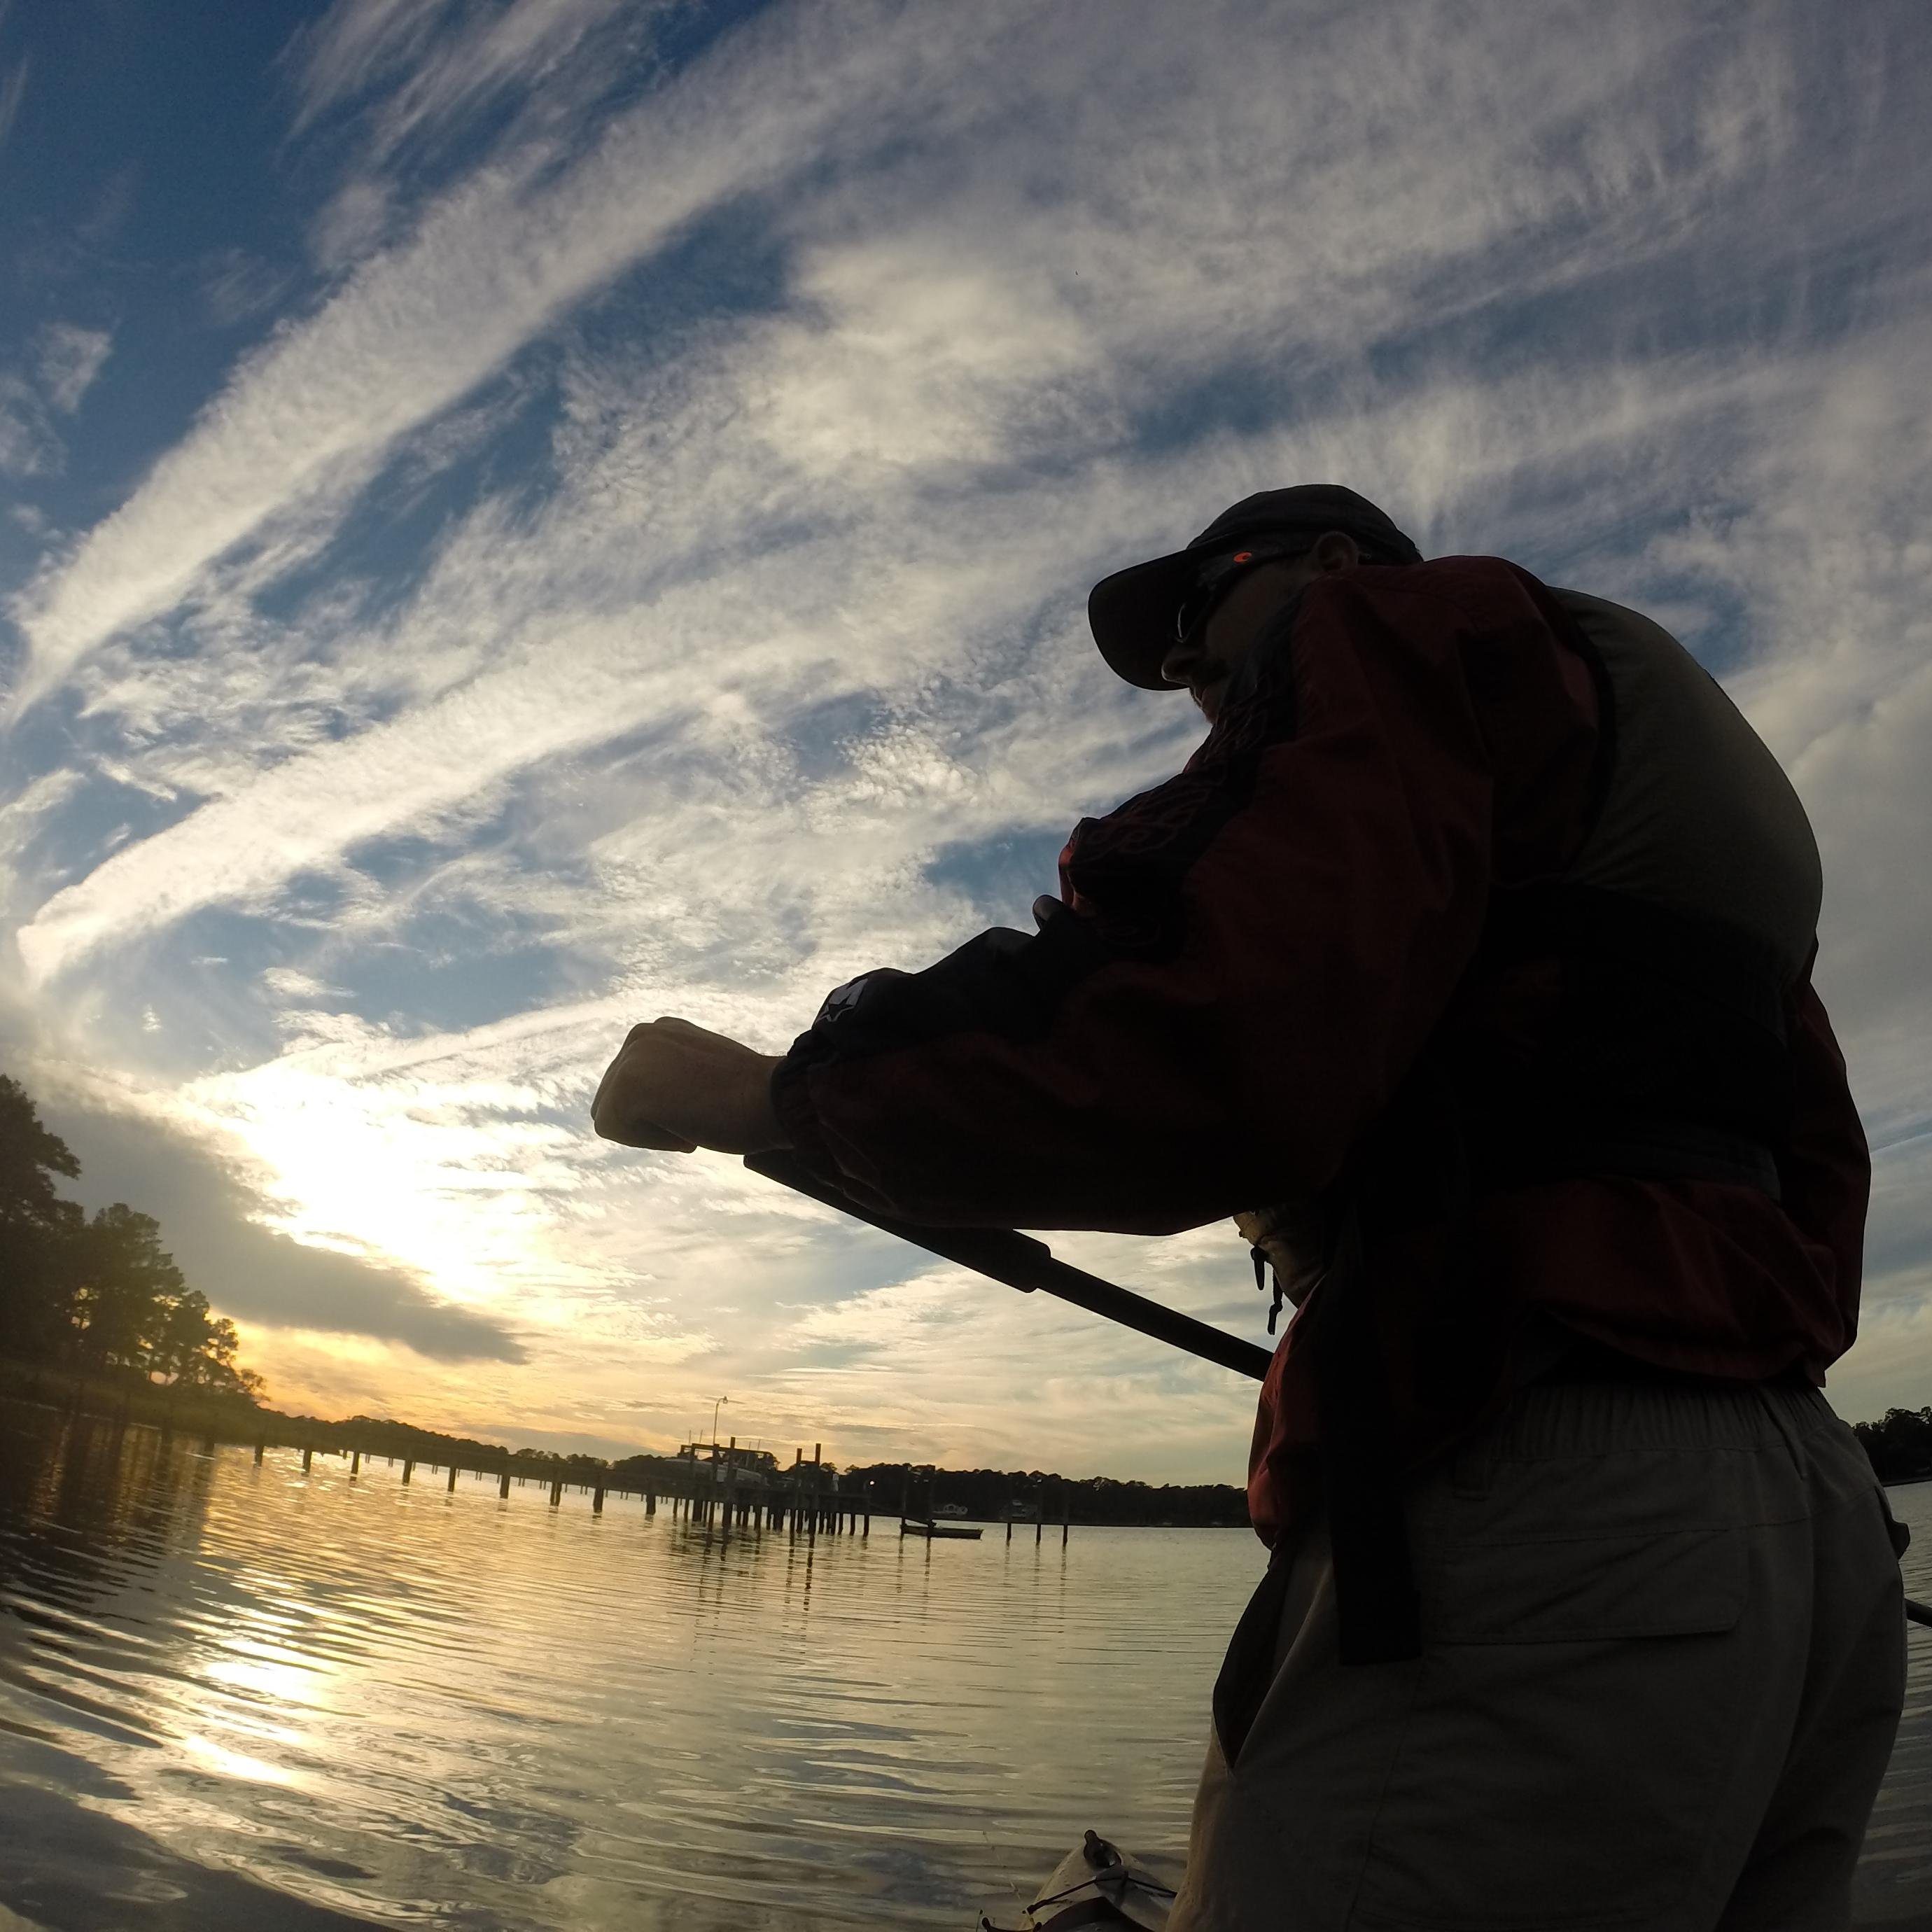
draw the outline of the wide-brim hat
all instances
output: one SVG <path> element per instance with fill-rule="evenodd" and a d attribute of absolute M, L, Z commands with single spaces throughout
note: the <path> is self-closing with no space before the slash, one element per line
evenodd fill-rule
<path fill-rule="evenodd" d="M 1107 663 L 1121 678 L 1144 689 L 1160 690 L 1177 688 L 1161 675 L 1160 664 L 1173 645 L 1174 614 L 1205 557 L 1233 548 L 1241 538 L 1303 536 L 1312 542 L 1330 530 L 1352 536 L 1366 556 L 1385 563 L 1417 563 L 1423 560 L 1415 544 L 1378 506 L 1342 485 L 1316 483 L 1258 493 L 1227 508 L 1182 550 L 1119 571 L 1100 580 L 1089 594 L 1088 616 L 1094 638 Z"/>

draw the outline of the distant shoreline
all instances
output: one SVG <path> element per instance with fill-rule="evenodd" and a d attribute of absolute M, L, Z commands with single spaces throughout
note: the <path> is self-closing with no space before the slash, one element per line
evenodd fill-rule
<path fill-rule="evenodd" d="M 51 1364 L 0 1356 L 0 1402 L 20 1402 L 214 1444 L 293 1449 L 321 1455 L 380 1456 L 422 1467 L 550 1482 L 615 1493 L 672 1490 L 688 1479 L 694 1459 L 641 1453 L 615 1460 L 458 1438 L 386 1418 L 359 1417 L 332 1422 L 154 1384 L 130 1372 L 84 1375 Z M 973 1522 L 1003 1524 L 1010 1504 L 1021 1530 L 1038 1518 L 1052 1528 L 1064 1520 L 1076 1526 L 1249 1528 L 1245 1490 L 1233 1484 L 1152 1484 L 1103 1478 L 1070 1478 L 1048 1471 L 954 1470 L 901 1462 L 849 1466 L 842 1474 L 828 1463 L 826 1494 L 846 1496 L 854 1506 L 896 1518 L 902 1494 L 920 1516 L 934 1498 L 964 1505 Z"/>
<path fill-rule="evenodd" d="M 50 1364 L 0 1354 L 0 1400 L 20 1400 L 217 1442 L 385 1456 L 424 1464 L 621 1490 L 646 1485 L 654 1474 L 689 1468 L 688 1460 L 645 1452 L 614 1460 L 459 1438 L 387 1418 L 356 1416 L 340 1422 L 284 1414 L 237 1396 L 158 1385 L 129 1370 L 86 1375 Z M 1250 1528 L 1244 1489 L 1233 1484 L 1153 1484 L 1099 1477 L 1072 1479 L 1051 1472 L 934 1469 L 934 1465 L 896 1462 L 850 1466 L 844 1480 L 864 1484 L 876 1509 L 893 1509 L 908 1480 L 965 1507 L 964 1522 L 1003 1524 L 1006 1503 L 1023 1504 L 1057 1524 L 1064 1502 L 1070 1522 L 1089 1526 Z M 1884 1489 L 1901 1489 L 1932 1482 L 1932 1469 L 1921 1460 L 1932 1445 L 1932 1409 L 1891 1411 L 1881 1422 L 1851 1424 Z"/>

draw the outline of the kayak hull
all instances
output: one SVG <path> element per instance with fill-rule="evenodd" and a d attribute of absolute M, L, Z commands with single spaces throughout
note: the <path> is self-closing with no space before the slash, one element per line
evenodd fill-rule
<path fill-rule="evenodd" d="M 1027 1909 L 1024 1926 L 1012 1932 L 1072 1932 L 1072 1928 L 1126 1927 L 1142 1932 L 1165 1932 L 1174 1894 L 1114 1846 L 1090 1829 L 1082 1843 L 1060 1862 Z M 980 1923 L 983 1932 L 1003 1932 L 982 1916 Z"/>

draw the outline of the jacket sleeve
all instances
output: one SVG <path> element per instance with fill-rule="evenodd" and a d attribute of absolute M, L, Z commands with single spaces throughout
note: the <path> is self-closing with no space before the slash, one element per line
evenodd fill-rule
<path fill-rule="evenodd" d="M 1534 578 L 1496 559 L 1356 570 L 1311 586 L 1289 622 L 1244 665 L 1207 741 L 1176 778 L 1076 831 L 1061 857 L 1061 904 L 1035 937 L 996 928 L 922 973 L 873 972 L 835 992 L 773 1077 L 778 1113 L 802 1155 L 826 1178 L 865 1204 L 923 1222 L 1170 1233 L 1328 1183 L 1439 1021 L 1477 943 L 1491 887 L 1556 871 L 1574 850 L 1587 821 L 1598 728 L 1595 686 L 1567 619 Z"/>

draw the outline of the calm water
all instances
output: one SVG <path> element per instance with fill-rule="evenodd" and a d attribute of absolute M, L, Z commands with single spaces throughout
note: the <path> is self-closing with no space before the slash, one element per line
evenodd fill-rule
<path fill-rule="evenodd" d="M 1094 1530 L 963 1543 L 901 1542 L 890 1519 L 860 1538 L 710 1534 L 616 1498 L 595 1519 L 587 1501 L 465 1480 L 455 1492 L 377 1462 L 352 1484 L 343 1463 L 220 1449 L 0 1410 L 0 1928 L 309 1932 L 362 1922 L 482 1928 L 968 1928 L 982 1906 L 1002 1917 L 1090 1824 L 1174 1876 L 1220 1650 L 1264 1559 L 1246 1532 Z M 1932 1906 L 1932 1638 L 1916 1638 L 1908 1724 L 1870 1838 L 1863 1917 L 1870 1922 Z M 1894 1508 L 1918 1533 L 1906 1562 L 1915 1594 L 1932 1598 L 1932 1484 L 1894 1492 Z"/>

